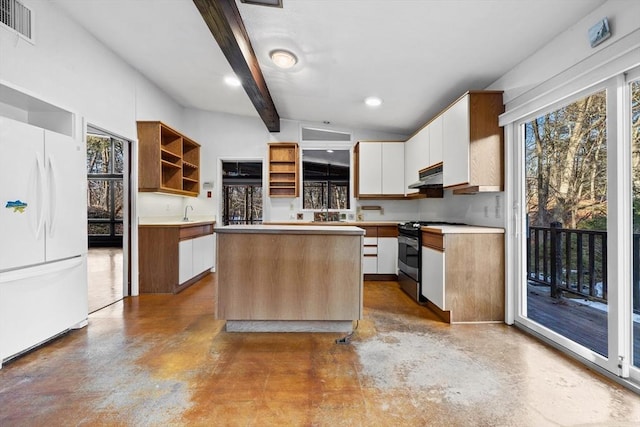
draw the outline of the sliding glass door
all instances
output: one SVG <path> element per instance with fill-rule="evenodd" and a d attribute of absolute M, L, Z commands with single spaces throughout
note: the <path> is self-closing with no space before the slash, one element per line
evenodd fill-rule
<path fill-rule="evenodd" d="M 512 192 L 514 215 L 512 230 L 514 246 L 514 297 L 513 316 L 515 323 L 541 336 L 545 339 L 618 376 L 640 383 L 640 69 L 634 69 L 577 92 L 511 123 L 507 128 L 513 145 Z"/>
<path fill-rule="evenodd" d="M 632 306 L 630 311 L 631 317 L 628 322 L 631 333 L 631 341 L 632 365 L 636 368 L 640 368 L 640 71 L 629 75 L 628 89 L 629 125 L 629 130 L 631 149 L 631 185 L 632 201 L 631 205 L 632 225 L 632 231 L 631 235 L 632 245 L 631 266 L 632 264 L 631 295 Z"/>
<path fill-rule="evenodd" d="M 607 88 L 597 88 L 539 113 L 521 124 L 524 161 L 524 191 L 526 227 L 526 277 L 523 284 L 521 315 L 549 336 L 564 342 L 570 341 L 586 349 L 585 353 L 608 357 L 609 325 L 609 311 L 607 269 L 608 181 Z"/>

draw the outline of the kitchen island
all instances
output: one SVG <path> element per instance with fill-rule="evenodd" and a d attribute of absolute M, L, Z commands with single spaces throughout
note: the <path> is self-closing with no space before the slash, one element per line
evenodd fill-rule
<path fill-rule="evenodd" d="M 218 250 L 218 282 L 216 300 L 216 319 L 227 320 L 227 331 L 272 331 L 351 332 L 354 321 L 362 318 L 362 255 L 364 229 L 352 226 L 336 227 L 326 226 L 251 225 L 216 227 Z"/>

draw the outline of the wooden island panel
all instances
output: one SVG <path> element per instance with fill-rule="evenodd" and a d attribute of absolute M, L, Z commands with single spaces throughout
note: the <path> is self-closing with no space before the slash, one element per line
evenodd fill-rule
<path fill-rule="evenodd" d="M 356 320 L 362 318 L 362 235 L 341 233 L 338 229 L 329 234 L 279 233 L 226 233 L 223 228 L 218 234 L 218 273 L 217 318 L 228 320 L 277 321 L 337 321 Z"/>

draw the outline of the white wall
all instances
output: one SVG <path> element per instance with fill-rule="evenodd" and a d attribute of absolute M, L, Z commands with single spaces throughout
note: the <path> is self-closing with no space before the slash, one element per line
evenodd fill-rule
<path fill-rule="evenodd" d="M 220 215 L 221 174 L 220 167 L 221 160 L 262 160 L 265 167 L 268 159 L 267 144 L 271 142 L 300 142 L 300 125 L 307 125 L 334 130 L 330 125 L 304 123 L 285 119 L 281 120 L 281 130 L 277 133 L 269 133 L 261 120 L 257 117 L 248 117 L 186 108 L 184 116 L 186 134 L 202 144 L 201 153 L 201 182 L 209 181 L 214 183 L 213 197 L 208 199 L 203 191 L 197 199 L 189 199 L 183 202 L 194 205 L 194 215 Z M 289 220 L 292 214 L 301 210 L 301 198 L 274 198 L 264 197 L 264 221 Z M 382 219 L 398 219 L 415 218 L 417 211 L 417 203 L 409 201 L 394 204 L 386 202 L 385 214 Z M 366 139 L 403 140 L 405 135 L 390 134 L 357 129 L 342 129 L 338 130 L 351 132 L 353 140 L 351 146 L 358 140 Z M 163 211 L 171 201 L 166 198 L 171 196 L 153 195 L 145 195 L 145 205 L 150 198 L 163 200 L 152 202 L 158 211 Z M 264 183 L 268 181 L 266 166 L 263 170 Z M 308 212 L 305 219 L 311 219 Z M 306 146 L 302 142 L 301 149 Z M 351 211 L 355 213 L 355 205 Z M 368 203 L 378 205 L 382 203 Z M 295 207 L 291 209 L 292 202 Z"/>
<path fill-rule="evenodd" d="M 611 55 L 618 55 L 615 49 L 609 48 L 612 44 L 640 28 L 640 0 L 610 0 L 579 21 L 537 52 L 532 53 L 526 60 L 519 64 L 488 87 L 489 90 L 503 90 L 506 110 L 517 108 L 531 97 L 527 93 L 553 77 L 580 63 L 595 53 L 611 51 Z M 454 196 L 445 190 L 445 196 L 442 200 L 428 199 L 420 201 L 420 219 L 443 219 L 479 225 L 505 227 L 505 214 L 510 211 L 504 205 L 504 193 L 492 193 Z M 595 48 L 590 48 L 587 30 L 604 17 L 608 18 L 612 33 L 611 38 Z M 496 216 L 496 205 L 498 210 L 500 214 Z"/>
<path fill-rule="evenodd" d="M 166 95 L 49 2 L 41 1 L 24 1 L 34 11 L 35 23 L 35 44 L 26 41 L 4 26 L 0 26 L 0 80 L 46 101 L 77 113 L 88 122 L 129 139 L 136 139 L 135 120 L 140 119 L 156 119 L 160 117 L 170 125 L 180 128 L 182 119 L 182 108 Z"/>
<path fill-rule="evenodd" d="M 507 110 L 518 104 L 517 98 L 533 88 L 586 59 L 599 51 L 606 50 L 617 41 L 640 28 L 640 0 L 610 0 L 598 8 L 561 34 L 554 38 L 552 42 L 530 55 L 523 61 L 488 87 L 490 90 L 504 90 L 504 101 L 507 106 Z M 601 44 L 594 48 L 590 47 L 588 36 L 588 29 L 600 20 L 607 17 L 610 25 L 612 36 Z"/>

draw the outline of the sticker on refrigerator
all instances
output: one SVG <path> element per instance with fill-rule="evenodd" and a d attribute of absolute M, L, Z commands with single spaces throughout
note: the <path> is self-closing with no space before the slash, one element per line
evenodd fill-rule
<path fill-rule="evenodd" d="M 17 201 L 7 201 L 5 208 L 11 209 L 12 207 L 14 214 L 15 212 L 24 213 L 25 209 L 27 208 L 28 204 L 19 200 L 15 200 Z"/>

